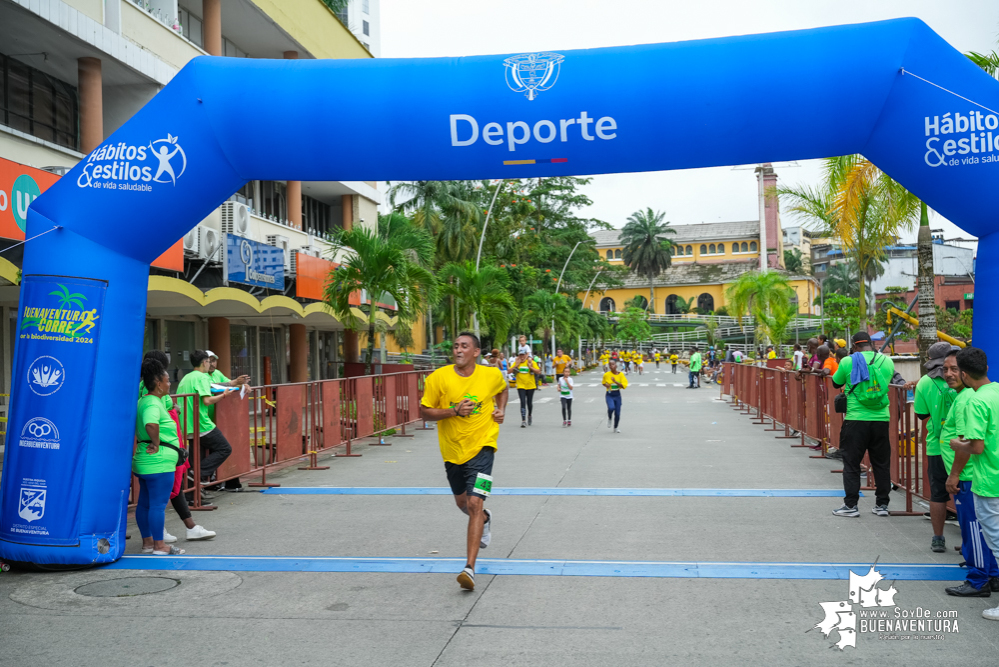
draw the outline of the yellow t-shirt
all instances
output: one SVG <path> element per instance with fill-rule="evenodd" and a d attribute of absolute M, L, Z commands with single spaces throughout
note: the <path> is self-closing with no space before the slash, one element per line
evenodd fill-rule
<path fill-rule="evenodd" d="M 618 389 L 623 389 L 628 387 L 628 382 L 626 376 L 622 373 L 613 374 L 609 371 L 604 373 L 602 380 L 602 384 L 604 384 L 607 391 L 612 391 Z M 606 386 L 607 382 L 611 384 L 611 388 L 607 390 Z"/>
<path fill-rule="evenodd" d="M 670 360 L 672 364 L 676 364 L 678 360 L 678 355 L 674 354 L 670 355 Z"/>
<path fill-rule="evenodd" d="M 471 377 L 462 377 L 456 372 L 453 365 L 442 367 L 426 378 L 424 394 L 420 404 L 429 408 L 451 408 L 467 398 L 475 402 L 476 406 L 472 413 L 466 417 L 455 416 L 440 420 L 438 428 L 439 445 L 444 461 L 461 464 L 470 460 L 484 447 L 496 448 L 499 426 L 491 417 L 495 407 L 494 397 L 503 391 L 506 385 L 501 372 L 498 368 L 475 364 Z"/>
<path fill-rule="evenodd" d="M 768 353 L 768 359 L 776 359 L 777 357 L 776 352 L 772 350 Z"/>
<path fill-rule="evenodd" d="M 607 364 L 610 358 L 609 354 L 605 354 L 600 357 L 600 359 L 601 363 L 605 365 Z"/>
<path fill-rule="evenodd" d="M 560 357 L 555 357 L 554 362 L 555 370 L 557 376 L 561 376 L 563 373 L 566 366 L 572 362 L 572 360 L 570 356 L 564 354 Z"/>
<path fill-rule="evenodd" d="M 661 356 L 660 353 L 656 352 L 654 356 L 655 361 L 660 361 Z"/>
<path fill-rule="evenodd" d="M 537 389 L 536 374 L 535 376 L 537 365 L 525 360 L 522 364 L 514 363 L 511 367 L 511 371 L 514 373 L 517 389 Z"/>

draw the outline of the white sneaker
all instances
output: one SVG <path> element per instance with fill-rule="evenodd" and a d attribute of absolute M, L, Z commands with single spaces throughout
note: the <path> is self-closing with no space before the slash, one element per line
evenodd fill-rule
<path fill-rule="evenodd" d="M 483 510 L 487 517 L 485 524 L 484 522 L 483 532 L 480 541 L 480 548 L 487 548 L 491 541 L 491 511 L 487 509 Z"/>
<path fill-rule="evenodd" d="M 176 542 L 178 538 L 170 534 L 164 529 L 163 536 L 163 541 L 168 544 Z"/>
<path fill-rule="evenodd" d="M 614 433 L 621 433 L 621 430 L 619 428 L 615 428 L 614 431 Z"/>
<path fill-rule="evenodd" d="M 607 423 L 608 428 L 612 428 L 612 419 L 608 418 L 608 425 Z"/>
<path fill-rule="evenodd" d="M 982 617 L 988 620 L 999 621 L 999 606 L 992 608 L 988 608 L 982 611 Z"/>
<path fill-rule="evenodd" d="M 216 532 L 205 529 L 201 525 L 197 525 L 193 528 L 187 529 L 186 539 L 190 541 L 211 539 L 216 536 Z"/>

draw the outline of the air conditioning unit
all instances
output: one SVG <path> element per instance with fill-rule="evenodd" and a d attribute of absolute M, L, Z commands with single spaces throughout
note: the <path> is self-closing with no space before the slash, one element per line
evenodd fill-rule
<path fill-rule="evenodd" d="M 221 208 L 221 231 L 224 233 L 234 234 L 240 236 L 247 236 L 249 229 L 249 208 L 244 204 L 237 202 L 228 201 L 223 204 Z"/>
<path fill-rule="evenodd" d="M 287 274 L 286 278 L 290 278 L 297 275 L 297 257 L 301 251 L 293 251 L 290 253 L 286 254 L 286 258 L 288 258 L 288 265 L 286 269 Z"/>
<path fill-rule="evenodd" d="M 218 252 L 221 242 L 221 236 L 217 230 L 199 225 L 196 229 L 199 233 L 198 249 L 197 256 L 202 259 L 214 264 L 222 264 L 222 259 L 221 252 Z"/>
<path fill-rule="evenodd" d="M 313 257 L 319 258 L 322 254 L 321 250 L 318 246 L 307 245 L 299 248 L 298 252 Z"/>
<path fill-rule="evenodd" d="M 183 238 L 183 248 L 185 256 L 196 257 L 200 255 L 201 228 L 200 225 L 190 230 Z"/>
<path fill-rule="evenodd" d="M 267 244 L 276 247 L 281 248 L 284 252 L 284 264 L 285 272 L 289 273 L 294 271 L 294 265 L 289 246 L 289 238 L 282 235 L 267 235 Z"/>

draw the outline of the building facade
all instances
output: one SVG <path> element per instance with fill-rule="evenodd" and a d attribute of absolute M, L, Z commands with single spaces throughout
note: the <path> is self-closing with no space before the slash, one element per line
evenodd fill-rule
<path fill-rule="evenodd" d="M 759 221 L 738 222 L 706 223 L 674 226 L 676 233 L 668 236 L 674 247 L 671 266 L 654 280 L 653 302 L 648 311 L 660 314 L 679 314 L 687 304 L 691 313 L 696 307 L 705 313 L 728 307 L 724 289 L 743 273 L 760 269 Z M 588 294 L 584 307 L 603 312 L 624 311 L 626 302 L 638 296 L 644 307 L 649 305 L 650 289 L 649 281 L 630 272 L 624 280 L 624 286 Z M 789 281 L 796 294 L 799 315 L 818 314 L 820 309 L 811 303 L 819 292 L 814 281 L 804 275 L 789 275 Z M 592 234 L 598 253 L 610 263 L 623 265 L 623 246 L 620 241 L 620 229 L 598 231 Z M 767 259 L 776 262 L 777 258 L 775 250 Z M 781 271 L 782 264 L 774 268 Z M 580 299 L 587 295 L 579 293 Z"/>
<path fill-rule="evenodd" d="M 378 41 L 362 43 L 361 36 L 377 35 L 378 0 L 353 0 L 345 22 L 321 0 L 0 0 L 0 315 L 9 325 L 2 328 L 4 394 L 9 392 L 14 328 L 18 310 L 21 251 L 14 245 L 24 240 L 23 216 L 29 203 L 135 114 L 193 58 L 204 55 L 271 59 L 370 58 L 377 52 Z M 326 237 L 336 229 L 377 224 L 377 208 L 382 198 L 375 182 L 250 181 L 153 263 L 150 274 L 145 345 L 168 352 L 175 383 L 190 369 L 189 351 L 208 347 L 220 356 L 220 368 L 229 375 L 250 374 L 256 384 L 333 378 L 341 361 L 356 358 L 359 339 L 326 311 L 321 301 L 323 286 L 336 261 Z M 393 304 L 386 304 L 379 316 L 391 324 Z M 136 219 L 134 227 L 116 233 L 141 233 L 142 219 Z M 255 274 L 247 271 L 246 257 L 256 257 Z M 346 26 L 359 24 L 359 36 Z M 258 93 L 267 96 L 266 81 Z"/>

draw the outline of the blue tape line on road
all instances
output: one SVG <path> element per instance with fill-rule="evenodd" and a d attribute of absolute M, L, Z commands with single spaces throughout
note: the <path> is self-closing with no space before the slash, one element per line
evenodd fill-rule
<path fill-rule="evenodd" d="M 843 495 L 842 489 L 677 489 L 655 488 L 590 488 L 494 487 L 491 495 L 554 496 L 692 496 L 741 497 L 839 497 Z M 279 487 L 265 489 L 259 493 L 271 495 L 452 495 L 449 487 Z"/>
<path fill-rule="evenodd" d="M 849 580 L 850 570 L 866 575 L 871 563 L 679 562 L 584 561 L 554 560 L 478 559 L 476 574 L 507 575 L 681 578 L 776 579 Z M 456 574 L 465 566 L 465 558 L 329 558 L 230 556 L 125 556 L 104 568 L 121 570 L 299 572 L 424 573 Z M 967 571 L 955 565 L 878 563 L 877 569 L 887 580 L 936 581 L 962 581 Z"/>

